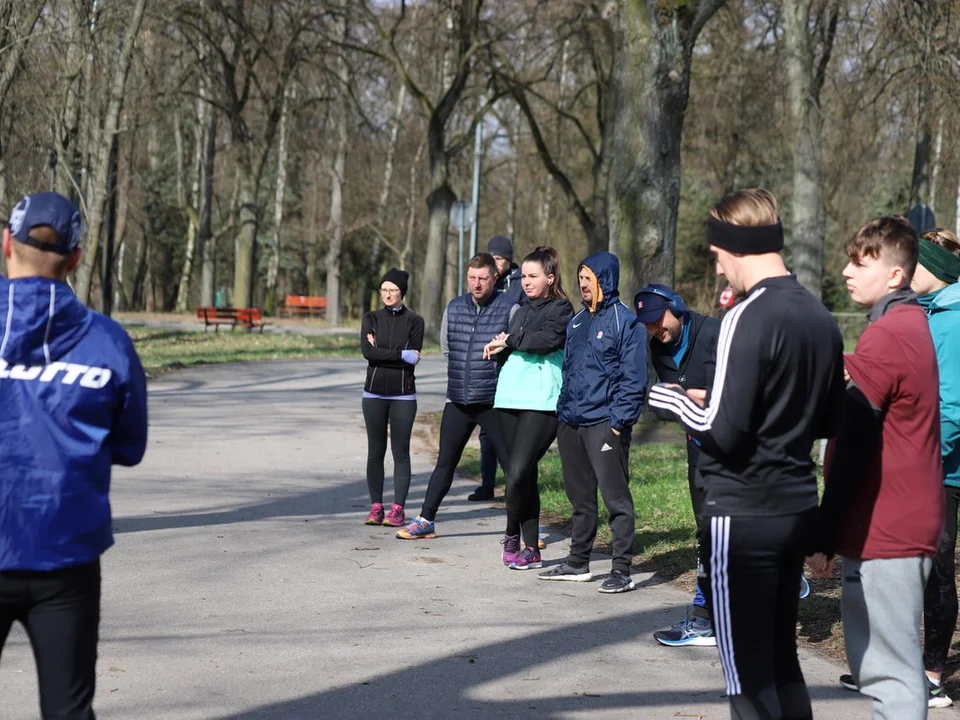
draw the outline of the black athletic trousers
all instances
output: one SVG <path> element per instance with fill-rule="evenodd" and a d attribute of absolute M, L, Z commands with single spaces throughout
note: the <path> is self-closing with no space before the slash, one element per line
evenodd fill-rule
<path fill-rule="evenodd" d="M 507 535 L 523 534 L 523 542 L 530 548 L 537 548 L 540 505 L 538 482 L 538 464 L 556 438 L 558 425 L 555 413 L 546 411 L 502 409 L 498 411 L 507 449 L 506 482 Z"/>
<path fill-rule="evenodd" d="M 558 430 L 558 447 L 560 453 L 565 490 L 573 508 L 571 545 L 569 561 L 576 565 L 588 564 L 597 532 L 598 514 L 597 487 L 608 510 L 612 537 L 613 569 L 630 574 L 635 525 L 634 505 L 629 486 L 629 453 L 631 437 L 630 430 L 615 436 L 608 422 L 592 426 L 575 427 L 560 423 Z"/>
<path fill-rule="evenodd" d="M 711 610 L 733 720 L 804 720 L 812 717 L 809 696 L 797 657 L 796 630 L 801 575 L 807 542 L 814 520 L 816 508 L 799 514 L 778 516 L 717 516 L 705 518 L 701 548 L 704 576 L 699 579 Z"/>
<path fill-rule="evenodd" d="M 481 404 L 466 405 L 448 402 L 444 406 L 440 427 L 439 448 L 437 464 L 430 478 L 421 514 L 425 520 L 434 521 L 440 505 L 451 487 L 455 471 L 468 441 L 475 428 L 479 425 L 484 429 L 494 448 L 501 465 L 505 465 L 506 448 L 498 414 L 491 405 Z"/>
<path fill-rule="evenodd" d="M 955 580 L 956 570 L 955 554 L 958 534 L 958 509 L 960 505 L 960 488 L 947 486 L 946 491 L 946 508 L 944 528 L 941 534 L 938 551 L 924 592 L 924 668 L 929 671 L 943 672 L 958 617 L 958 599 Z"/>
<path fill-rule="evenodd" d="M 0 571 L 0 652 L 14 622 L 19 621 L 25 628 L 32 647 L 37 668 L 41 713 L 44 720 L 94 720 L 92 707 L 95 691 L 95 670 L 97 654 L 101 582 L 99 560 L 89 564 L 52 571 Z"/>
<path fill-rule="evenodd" d="M 384 460 L 387 448 L 387 434 L 389 425 L 390 444 L 394 462 L 394 504 L 405 506 L 411 479 L 410 441 L 417 410 L 417 400 L 396 400 L 376 398 L 362 398 L 362 407 L 368 439 L 368 450 L 366 474 L 371 503 L 383 503 L 384 469 Z"/>

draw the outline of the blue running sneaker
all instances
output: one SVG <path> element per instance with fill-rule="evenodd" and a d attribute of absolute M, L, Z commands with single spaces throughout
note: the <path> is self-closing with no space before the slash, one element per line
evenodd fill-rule
<path fill-rule="evenodd" d="M 668 630 L 654 632 L 654 637 L 660 644 L 670 647 L 688 646 L 699 647 L 716 647 L 717 643 L 711 621 L 704 618 L 692 615 L 688 609 L 687 616 L 681 621 Z"/>
<path fill-rule="evenodd" d="M 415 519 L 408 523 L 408 525 L 396 533 L 396 538 L 409 540 L 422 539 L 432 539 L 437 537 L 434 522 L 426 520 L 418 515 Z"/>
<path fill-rule="evenodd" d="M 805 576 L 801 573 L 800 586 L 800 599 L 804 599 L 809 596 L 811 591 L 811 587 L 809 582 Z"/>

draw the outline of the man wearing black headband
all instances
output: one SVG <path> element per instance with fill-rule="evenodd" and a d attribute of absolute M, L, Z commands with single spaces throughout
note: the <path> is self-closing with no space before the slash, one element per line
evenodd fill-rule
<path fill-rule="evenodd" d="M 649 336 L 649 352 L 657 379 L 664 383 L 678 383 L 684 390 L 692 389 L 704 393 L 712 385 L 720 325 L 720 319 L 701 315 L 688 309 L 684 300 L 666 285 L 651 284 L 635 293 L 634 302 L 638 322 L 644 325 Z M 715 647 L 716 641 L 706 600 L 698 583 L 693 603 L 684 619 L 668 630 L 654 632 L 654 638 L 661 644 L 672 647 L 684 646 Z M 699 536 L 701 527 L 703 489 L 697 472 L 700 450 L 700 442 L 687 434 L 688 484 Z"/>
<path fill-rule="evenodd" d="M 775 197 L 764 189 L 740 191 L 724 198 L 711 211 L 706 234 L 718 267 L 742 301 L 726 314 L 721 325 L 714 381 L 705 399 L 677 385 L 655 384 L 650 393 L 649 406 L 677 420 L 702 444 L 699 467 L 704 489 L 704 532 L 701 537 L 700 582 L 710 605 L 733 718 L 812 718 L 810 699 L 797 657 L 796 626 L 801 575 L 808 533 L 815 519 L 818 496 L 812 449 L 815 439 L 835 435 L 839 404 L 843 400 L 842 338 L 838 327 L 823 305 L 790 275 L 780 254 L 784 240 Z"/>

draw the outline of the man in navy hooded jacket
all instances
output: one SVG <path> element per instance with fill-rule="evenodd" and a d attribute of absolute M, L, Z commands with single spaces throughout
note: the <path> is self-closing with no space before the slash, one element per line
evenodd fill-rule
<path fill-rule="evenodd" d="M 571 547 L 568 560 L 538 575 L 545 580 L 587 581 L 591 579 L 589 560 L 596 534 L 598 518 L 597 487 L 609 512 L 612 535 L 613 571 L 598 590 L 604 593 L 617 593 L 632 590 L 631 567 L 635 522 L 633 501 L 629 486 L 629 451 L 632 428 L 641 413 L 647 381 L 646 330 L 636 322 L 634 312 L 619 300 L 619 262 L 613 254 L 601 251 L 585 259 L 578 268 L 578 279 L 584 306 L 568 323 L 562 371 L 563 384 L 558 402 L 558 443 L 566 492 L 573 508 Z"/>
<path fill-rule="evenodd" d="M 100 557 L 113 543 L 108 491 L 112 464 L 134 466 L 143 458 L 148 430 L 144 371 L 128 336 L 116 322 L 83 307 L 64 280 L 80 260 L 80 212 L 65 198 L 50 191 L 23 198 L 14 209 L 2 239 L 8 278 L 0 278 L 0 321 L 3 325 L 0 347 L 0 650 L 14 621 L 24 624 L 36 658 L 42 718 L 92 719 L 100 608 Z"/>

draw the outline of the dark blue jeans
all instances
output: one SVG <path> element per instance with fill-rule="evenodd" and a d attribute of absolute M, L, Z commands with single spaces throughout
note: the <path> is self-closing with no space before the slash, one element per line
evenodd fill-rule
<path fill-rule="evenodd" d="M 14 621 L 22 622 L 30 639 L 37 667 L 41 713 L 44 720 L 94 720 L 92 706 L 95 690 L 95 670 L 97 655 L 101 584 L 100 565 L 98 560 L 92 563 L 53 571 L 0 571 L 0 653 Z"/>

